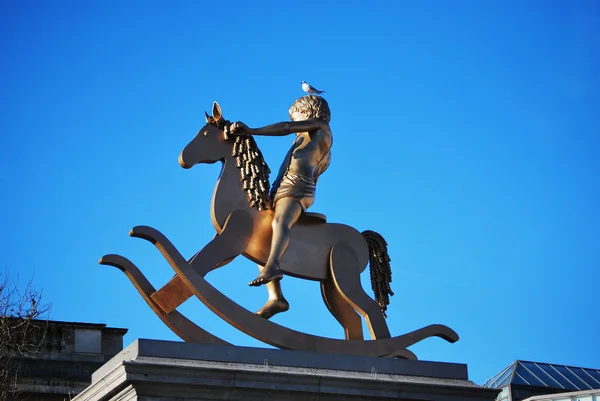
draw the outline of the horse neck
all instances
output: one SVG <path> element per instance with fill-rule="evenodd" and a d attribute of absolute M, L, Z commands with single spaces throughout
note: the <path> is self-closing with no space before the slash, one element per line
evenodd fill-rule
<path fill-rule="evenodd" d="M 214 227 L 220 233 L 228 217 L 234 210 L 243 209 L 252 212 L 251 208 L 249 204 L 246 192 L 243 190 L 240 178 L 240 171 L 236 166 L 236 159 L 232 156 L 228 156 L 223 161 L 223 165 L 220 176 L 214 190 L 211 207 L 211 216 Z"/>

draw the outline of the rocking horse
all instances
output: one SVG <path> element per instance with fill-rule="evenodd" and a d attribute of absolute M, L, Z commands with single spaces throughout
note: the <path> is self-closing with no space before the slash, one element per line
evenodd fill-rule
<path fill-rule="evenodd" d="M 101 264 L 115 266 L 124 272 L 159 318 L 185 341 L 221 344 L 227 343 L 194 324 L 177 311 L 177 307 L 192 296 L 196 296 L 212 311 L 236 328 L 257 339 L 278 348 L 371 356 L 381 356 L 418 359 L 407 347 L 434 335 L 452 343 L 458 341 L 458 335 L 451 329 L 443 325 L 431 325 L 403 335 L 392 337 L 387 327 L 385 313 L 391 278 L 385 240 L 377 233 L 367 230 L 362 233 L 347 225 L 327 222 L 324 215 L 305 212 L 290 232 L 290 243 L 281 260 L 281 271 L 287 275 L 320 282 L 322 296 L 328 309 L 344 329 L 345 339 L 326 338 L 291 330 L 245 309 L 227 297 L 206 281 L 204 277 L 211 271 L 225 265 L 240 255 L 260 265 L 264 265 L 269 254 L 272 233 L 271 224 L 273 213 L 267 198 L 249 201 L 248 193 L 258 186 L 268 185 L 268 183 L 245 180 L 252 169 L 267 168 L 252 137 L 234 137 L 228 133 L 229 122 L 224 120 L 219 105 L 214 102 L 212 116 L 206 115 L 207 123 L 179 155 L 179 163 L 185 170 L 202 163 L 222 162 L 223 166 L 213 194 L 211 209 L 211 217 L 216 233 L 214 239 L 187 261 L 163 234 L 151 227 L 138 226 L 131 229 L 130 236 L 148 240 L 156 246 L 177 274 L 164 286 L 157 291 L 133 263 L 120 255 L 106 255 L 99 260 Z M 371 298 L 362 287 L 359 277 L 369 262 L 371 266 L 371 278 L 376 299 Z M 364 340 L 361 316 L 365 318 L 372 340 Z M 255 158 L 256 163 L 252 166 L 247 160 Z"/>

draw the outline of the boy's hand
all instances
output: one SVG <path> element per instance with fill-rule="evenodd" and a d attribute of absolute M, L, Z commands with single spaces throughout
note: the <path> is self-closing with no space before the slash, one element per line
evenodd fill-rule
<path fill-rule="evenodd" d="M 249 127 L 243 123 L 238 121 L 231 124 L 230 129 L 231 134 L 237 135 L 239 136 L 250 135 L 251 131 Z"/>

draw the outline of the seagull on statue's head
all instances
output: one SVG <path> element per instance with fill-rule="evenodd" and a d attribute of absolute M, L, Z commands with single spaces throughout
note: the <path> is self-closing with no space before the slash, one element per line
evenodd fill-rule
<path fill-rule="evenodd" d="M 326 92 L 318 90 L 306 82 L 304 81 L 303 81 L 301 82 L 303 91 L 304 91 L 309 94 L 315 94 L 313 93 L 320 94 Z"/>

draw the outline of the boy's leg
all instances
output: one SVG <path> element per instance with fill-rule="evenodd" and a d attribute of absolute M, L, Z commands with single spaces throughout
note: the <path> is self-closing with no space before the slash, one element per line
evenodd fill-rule
<path fill-rule="evenodd" d="M 267 290 L 268 290 L 269 298 L 262 308 L 255 313 L 267 319 L 278 313 L 287 311 L 289 308 L 289 304 L 283 295 L 281 289 L 280 280 L 274 280 L 266 284 Z M 259 271 L 263 271 L 264 267 L 258 264 Z"/>
<path fill-rule="evenodd" d="M 296 200 L 290 197 L 279 199 L 276 205 L 272 224 L 273 232 L 271 247 L 269 257 L 265 266 L 257 278 L 248 284 L 252 286 L 259 286 L 275 280 L 280 280 L 283 275 L 280 269 L 280 259 L 288 246 L 291 229 L 297 221 L 302 213 L 303 209 L 300 203 Z"/>

